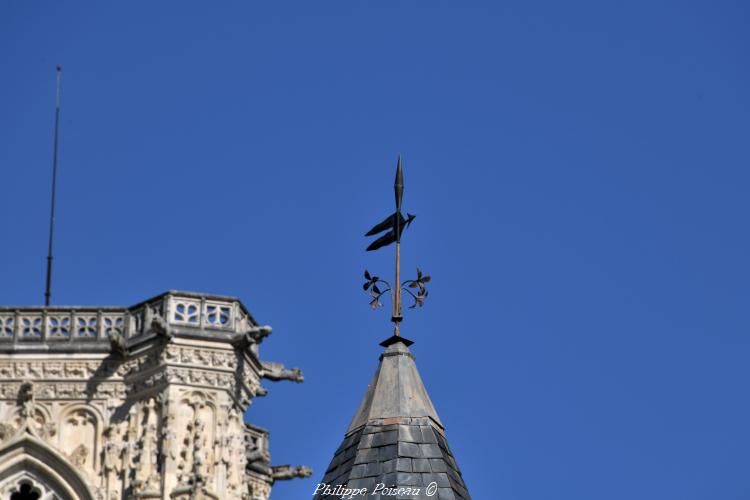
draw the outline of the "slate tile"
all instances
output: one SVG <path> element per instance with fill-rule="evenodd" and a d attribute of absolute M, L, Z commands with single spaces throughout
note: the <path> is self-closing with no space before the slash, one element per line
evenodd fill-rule
<path fill-rule="evenodd" d="M 356 434 L 346 437 L 343 443 L 344 447 L 347 448 L 357 443 L 357 438 Z"/>
<path fill-rule="evenodd" d="M 418 459 L 416 458 L 412 460 L 412 468 L 414 472 L 418 472 L 423 473 L 428 472 L 432 472 L 430 465 L 430 459 Z"/>
<path fill-rule="evenodd" d="M 365 476 L 369 477 L 372 476 L 378 476 L 382 474 L 382 466 L 380 462 L 375 462 L 366 464 Z"/>
<path fill-rule="evenodd" d="M 392 487 L 396 485 L 397 477 L 397 473 L 393 472 L 395 473 L 389 473 L 385 474 L 379 478 L 378 482 L 382 483 L 386 485 L 386 487 Z"/>
<path fill-rule="evenodd" d="M 342 455 L 342 463 L 349 460 L 354 458 L 356 456 L 357 452 L 356 448 L 354 447 L 349 447 Z"/>
<path fill-rule="evenodd" d="M 359 479 L 350 480 L 348 484 L 348 488 L 356 488 L 358 489 L 363 488 L 367 488 L 367 492 L 371 492 L 375 483 L 373 478 L 363 478 Z"/>
<path fill-rule="evenodd" d="M 390 498 L 397 500 L 421 500 L 426 497 L 423 496 L 425 495 L 407 494 L 400 494 L 396 496 L 391 496 Z"/>
<path fill-rule="evenodd" d="M 398 442 L 398 455 L 402 457 L 419 458 L 424 457 L 420 451 L 420 446 L 414 443 L 402 442 Z M 429 445 L 421 445 L 424 446 L 431 446 Z"/>
<path fill-rule="evenodd" d="M 379 434 L 366 434 L 361 437 L 361 438 L 359 443 L 357 447 L 357 449 L 370 448 L 374 446 L 372 444 L 375 439 L 373 438 Z"/>
<path fill-rule="evenodd" d="M 429 426 L 421 426 L 420 428 L 422 436 L 422 443 L 434 444 L 438 444 L 438 440 L 435 431 Z"/>
<path fill-rule="evenodd" d="M 441 458 L 442 454 L 440 449 L 438 445 L 434 444 L 420 444 L 419 447 L 421 451 L 421 455 L 425 458 Z"/>
<path fill-rule="evenodd" d="M 339 446 L 334 453 L 334 456 L 339 454 L 340 453 L 345 450 L 346 446 L 346 440 L 344 440 Z"/>
<path fill-rule="evenodd" d="M 356 455 L 355 464 L 359 464 L 371 462 L 375 462 L 379 460 L 379 456 L 378 449 L 372 448 L 366 448 L 358 451 Z"/>
<path fill-rule="evenodd" d="M 421 475 L 417 473 L 399 472 L 397 474 L 397 486 L 423 486 Z"/>
<path fill-rule="evenodd" d="M 398 431 L 388 431 L 375 434 L 373 436 L 372 446 L 377 447 L 391 444 L 395 444 L 398 440 Z"/>
<path fill-rule="evenodd" d="M 449 469 L 443 459 L 430 459 L 430 465 L 433 472 L 445 472 Z"/>
<path fill-rule="evenodd" d="M 340 468 L 343 470 L 350 470 L 351 468 L 354 464 L 354 458 L 351 459 L 346 461 L 340 464 L 339 467 Z"/>
<path fill-rule="evenodd" d="M 456 496 L 454 494 L 452 489 L 448 488 L 439 488 L 438 491 L 438 500 L 457 500 Z"/>
<path fill-rule="evenodd" d="M 403 425 L 399 426 L 398 437 L 399 441 L 403 441 L 407 442 L 418 443 L 423 441 L 422 433 L 420 431 L 419 427 L 415 426 L 410 426 Z"/>
<path fill-rule="evenodd" d="M 379 459 L 381 462 L 383 461 L 397 458 L 399 455 L 399 448 L 395 445 L 389 445 L 374 449 L 379 451 Z"/>
<path fill-rule="evenodd" d="M 396 444 L 398 441 L 398 431 L 399 430 L 395 429 L 394 430 L 388 431 L 382 434 L 384 437 L 384 443 L 385 445 Z"/>
<path fill-rule="evenodd" d="M 397 461 L 396 470 L 399 472 L 412 472 L 412 460 L 409 458 L 398 458 Z"/>
<path fill-rule="evenodd" d="M 433 482 L 437 483 L 438 487 L 450 487 L 451 483 L 447 474 L 445 473 L 428 473 L 421 476 L 426 485 Z"/>
<path fill-rule="evenodd" d="M 350 479 L 358 479 L 364 477 L 365 477 L 366 465 L 364 464 L 358 464 L 353 467 L 350 474 Z"/>
<path fill-rule="evenodd" d="M 383 474 L 391 472 L 395 472 L 396 470 L 397 459 L 392 459 L 385 461 L 381 462 L 382 464 L 382 472 Z"/>

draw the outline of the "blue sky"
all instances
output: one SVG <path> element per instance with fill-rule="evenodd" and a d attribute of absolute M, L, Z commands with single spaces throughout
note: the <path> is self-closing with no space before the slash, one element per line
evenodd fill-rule
<path fill-rule="evenodd" d="M 749 208 L 750 10 L 744 2 L 444 2 L 9 2 L 0 5 L 0 304 L 39 304 L 43 299 L 55 64 L 64 64 L 54 304 L 130 304 L 171 288 L 237 295 L 274 333 L 263 345 L 263 357 L 303 368 L 305 384 L 267 384 L 270 397 L 255 401 L 247 418 L 271 429 L 273 462 L 311 465 L 315 477 L 276 485 L 274 500 L 308 499 L 340 441 L 376 366 L 380 341 L 391 333 L 387 311 L 371 312 L 361 288 L 361 271 L 392 272 L 392 249 L 366 254 L 364 232 L 391 210 L 395 155 L 403 153 L 406 185 L 404 208 L 418 217 L 403 239 L 404 269 L 419 266 L 433 276 L 426 308 L 407 315 L 402 331 L 416 342 L 413 352 L 475 500 L 737 500 L 750 498 L 750 265 Z"/>

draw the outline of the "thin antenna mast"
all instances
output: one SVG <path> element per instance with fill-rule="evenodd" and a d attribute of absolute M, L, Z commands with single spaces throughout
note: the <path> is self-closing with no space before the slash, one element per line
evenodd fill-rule
<path fill-rule="evenodd" d="M 51 297 L 51 286 L 53 255 L 53 242 L 56 198 L 56 187 L 58 148 L 59 119 L 60 115 L 60 97 L 61 77 L 62 65 L 56 65 L 56 100 L 55 117 L 52 174 L 51 203 L 49 232 L 46 279 L 45 300 L 45 306 L 49 306 Z"/>

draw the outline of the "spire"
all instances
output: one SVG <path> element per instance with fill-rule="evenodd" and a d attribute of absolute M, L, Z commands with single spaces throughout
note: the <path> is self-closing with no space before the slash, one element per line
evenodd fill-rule
<path fill-rule="evenodd" d="M 380 297 L 390 292 L 392 300 L 392 320 L 395 326 L 393 335 L 379 344 L 385 348 L 374 376 L 352 420 L 342 443 L 336 451 L 322 481 L 316 487 L 314 500 L 353 498 L 398 498 L 444 500 L 470 500 L 470 496 L 446 439 L 443 425 L 425 388 L 409 348 L 414 342 L 400 335 L 399 324 L 402 320 L 401 291 L 405 292 L 414 302 L 409 308 L 421 307 L 427 295 L 426 284 L 431 280 L 417 268 L 417 279 L 400 281 L 400 235 L 414 218 L 410 213 L 406 220 L 401 213 L 401 208 L 404 186 L 401 159 L 399 155 L 394 186 L 396 211 L 371 229 L 365 236 L 372 236 L 391 229 L 369 246 L 368 252 L 396 242 L 395 280 L 393 286 L 365 270 L 363 287 L 372 297 L 370 304 L 374 309 L 380 306 Z"/>
<path fill-rule="evenodd" d="M 382 343 L 385 348 L 374 376 L 356 412 L 341 444 L 335 453 L 322 481 L 317 487 L 315 500 L 342 498 L 346 489 L 367 488 L 367 497 L 379 492 L 383 498 L 390 498 L 389 492 L 405 488 L 397 498 L 470 500 L 470 496 L 446 439 L 444 427 L 424 386 L 409 347 L 412 341 L 395 335 Z M 326 486 L 330 493 L 326 495 Z"/>
<path fill-rule="evenodd" d="M 378 368 L 356 413 L 347 432 L 352 432 L 371 420 L 404 417 L 426 417 L 442 428 L 442 424 L 424 386 L 416 366 L 414 357 L 407 347 L 413 342 L 403 337 L 394 337 L 380 344 L 385 344 L 386 349 L 381 356 Z"/>

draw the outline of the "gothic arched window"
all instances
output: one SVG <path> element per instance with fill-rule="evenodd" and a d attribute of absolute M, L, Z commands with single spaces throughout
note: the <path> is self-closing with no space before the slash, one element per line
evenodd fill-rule
<path fill-rule="evenodd" d="M 9 500 L 37 500 L 41 497 L 41 492 L 31 484 L 27 482 L 22 482 L 18 490 L 12 493 Z"/>

